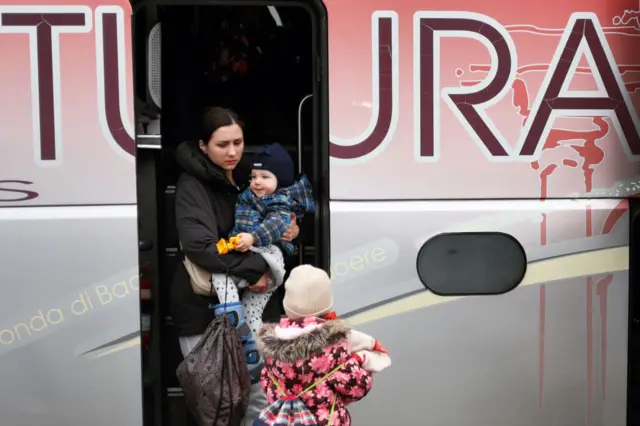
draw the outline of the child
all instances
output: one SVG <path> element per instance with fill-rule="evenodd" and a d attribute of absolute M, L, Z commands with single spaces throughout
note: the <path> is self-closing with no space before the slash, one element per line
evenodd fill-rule
<path fill-rule="evenodd" d="M 265 324 L 258 332 L 258 347 L 265 361 L 260 383 L 267 396 L 268 403 L 273 405 L 264 410 L 255 424 L 274 424 L 282 407 L 278 401 L 299 399 L 305 406 L 300 412 L 307 410 L 314 415 L 318 426 L 337 425 L 348 426 L 352 424 L 346 405 L 364 398 L 372 387 L 372 373 L 367 370 L 367 354 L 365 350 L 352 353 L 348 342 L 350 331 L 341 321 L 321 318 L 332 311 L 333 301 L 330 277 L 322 270 L 306 264 L 293 269 L 285 285 L 284 307 L 287 317 L 278 324 Z M 376 342 L 369 342 L 372 350 Z"/>
<path fill-rule="evenodd" d="M 262 365 L 257 353 L 253 336 L 262 325 L 262 314 L 271 295 L 282 282 L 284 275 L 284 262 L 282 252 L 292 254 L 296 247 L 290 242 L 280 241 L 290 224 L 294 214 L 299 218 L 315 211 L 311 187 L 307 178 L 303 176 L 298 182 L 294 182 L 294 166 L 290 154 L 279 144 L 275 143 L 264 147 L 253 157 L 250 186 L 238 198 L 236 206 L 235 225 L 230 235 L 240 238 L 235 249 L 242 252 L 249 250 L 260 252 L 270 265 L 271 273 L 267 281 L 267 291 L 263 293 L 245 292 L 240 303 L 239 289 L 249 287 L 247 282 L 220 274 L 213 274 L 212 282 L 221 303 L 216 307 L 216 313 L 220 315 L 225 311 L 235 311 L 239 317 L 238 325 L 239 331 L 245 319 L 250 331 L 245 329 L 242 338 L 252 379 L 257 382 Z"/>

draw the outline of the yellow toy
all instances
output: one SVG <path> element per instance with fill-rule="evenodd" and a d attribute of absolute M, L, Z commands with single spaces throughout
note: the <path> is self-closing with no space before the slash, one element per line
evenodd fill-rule
<path fill-rule="evenodd" d="M 220 239 L 216 245 L 219 254 L 226 254 L 230 251 L 236 249 L 236 245 L 239 239 L 238 237 L 231 237 L 228 242 L 223 238 Z"/>

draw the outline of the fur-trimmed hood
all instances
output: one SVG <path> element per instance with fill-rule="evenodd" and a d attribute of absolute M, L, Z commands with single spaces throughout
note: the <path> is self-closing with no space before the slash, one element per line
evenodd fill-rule
<path fill-rule="evenodd" d="M 264 324 L 257 334 L 257 343 L 260 352 L 265 358 L 292 364 L 299 360 L 309 359 L 313 354 L 322 353 L 326 347 L 345 342 L 349 328 L 341 320 L 331 320 L 327 321 L 314 317 L 307 317 L 294 320 L 282 319 L 279 324 Z"/>

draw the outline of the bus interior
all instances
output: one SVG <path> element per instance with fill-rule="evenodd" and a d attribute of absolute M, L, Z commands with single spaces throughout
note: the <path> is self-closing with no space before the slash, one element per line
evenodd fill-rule
<path fill-rule="evenodd" d="M 285 6 L 254 5 L 250 6 L 209 4 L 196 6 L 134 5 L 133 39 L 136 126 L 141 289 L 141 341 L 142 345 L 144 425 L 178 426 L 194 424 L 186 410 L 175 372 L 182 357 L 168 307 L 168 290 L 179 259 L 173 202 L 176 182 L 180 172 L 174 158 L 174 150 L 183 141 L 196 139 L 201 111 L 208 106 L 223 106 L 235 110 L 244 122 L 246 156 L 265 143 L 279 142 L 288 150 L 294 161 L 297 172 L 306 174 L 311 180 L 318 205 L 317 213 L 302 221 L 297 254 L 287 267 L 287 271 L 300 262 L 326 267 L 328 262 L 328 146 L 320 142 L 326 139 L 326 91 L 321 70 L 316 59 L 323 55 L 319 26 L 324 22 L 306 5 Z M 316 252 L 315 247 L 326 247 L 323 252 Z M 282 312 L 264 312 L 272 317 Z M 273 296 L 282 298 L 282 289 Z"/>

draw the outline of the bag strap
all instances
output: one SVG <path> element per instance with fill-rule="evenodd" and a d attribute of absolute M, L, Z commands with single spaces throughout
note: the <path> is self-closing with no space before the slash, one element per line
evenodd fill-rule
<path fill-rule="evenodd" d="M 294 397 L 299 398 L 304 394 L 312 390 L 317 386 L 325 381 L 332 375 L 341 369 L 346 363 L 342 363 L 318 380 Z M 337 394 L 334 390 L 334 395 L 328 421 L 328 426 L 330 426 L 335 409 L 336 402 L 337 398 Z M 275 379 L 269 371 L 268 376 L 282 394 L 286 396 L 288 394 Z"/>

